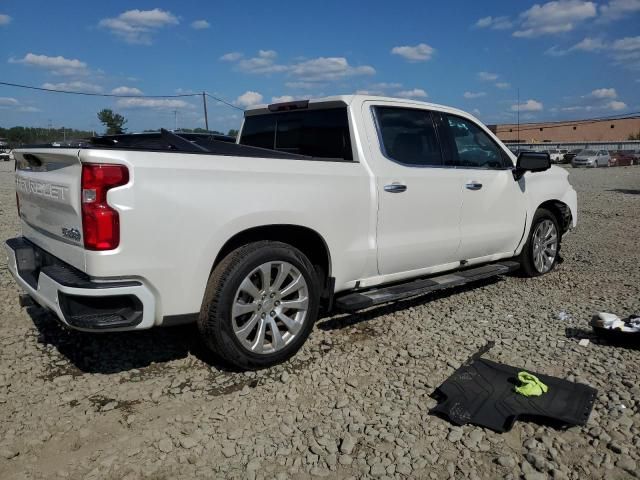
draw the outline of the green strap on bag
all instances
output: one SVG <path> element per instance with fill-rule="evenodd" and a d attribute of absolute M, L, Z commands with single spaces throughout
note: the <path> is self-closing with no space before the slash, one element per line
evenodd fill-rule
<path fill-rule="evenodd" d="M 515 390 L 517 393 L 527 397 L 531 397 L 540 396 L 548 391 L 548 386 L 546 385 L 535 376 L 525 371 L 520 371 L 518 374 L 518 380 L 520 381 L 521 385 L 515 387 Z"/>

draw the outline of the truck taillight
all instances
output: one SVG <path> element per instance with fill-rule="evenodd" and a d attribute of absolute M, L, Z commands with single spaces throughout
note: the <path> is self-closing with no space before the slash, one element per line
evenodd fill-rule
<path fill-rule="evenodd" d="M 87 250 L 110 250 L 118 247 L 120 238 L 119 217 L 118 212 L 107 204 L 107 192 L 112 188 L 126 184 L 129 180 L 129 171 L 124 165 L 100 164 L 83 164 L 81 186 L 82 190 L 81 197 L 84 245 Z"/>

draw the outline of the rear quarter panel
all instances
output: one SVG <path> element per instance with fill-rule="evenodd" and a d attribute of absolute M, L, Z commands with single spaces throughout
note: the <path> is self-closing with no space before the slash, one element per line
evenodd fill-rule
<path fill-rule="evenodd" d="M 365 274 L 367 259 L 375 245 L 375 208 L 370 193 L 369 178 L 362 164 L 354 162 L 342 162 L 249 158 L 163 152 L 147 152 L 96 150 L 83 150 L 80 154 L 82 162 L 126 163 L 129 167 L 131 178 L 130 184 L 109 191 L 108 202 L 120 212 L 121 240 L 119 248 L 109 252 L 87 252 L 87 270 L 90 275 L 108 277 L 118 276 L 143 277 L 156 291 L 159 299 L 158 322 L 161 316 L 194 313 L 199 311 L 207 281 L 215 258 L 226 241 L 243 230 L 261 225 L 292 224 L 308 227 L 322 236 L 330 250 L 332 269 L 337 289 Z"/>

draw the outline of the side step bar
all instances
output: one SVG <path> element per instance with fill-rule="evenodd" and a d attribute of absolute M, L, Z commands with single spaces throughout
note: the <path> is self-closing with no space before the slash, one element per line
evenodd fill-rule
<path fill-rule="evenodd" d="M 358 292 L 352 292 L 336 297 L 335 302 L 335 308 L 346 311 L 354 311 L 367 308 L 376 305 L 386 303 L 435 291 L 462 285 L 472 282 L 511 272 L 520 268 L 519 263 L 514 261 L 505 261 L 497 263 L 489 264 L 473 268 L 453 272 L 434 277 L 411 280 L 407 282 Z"/>

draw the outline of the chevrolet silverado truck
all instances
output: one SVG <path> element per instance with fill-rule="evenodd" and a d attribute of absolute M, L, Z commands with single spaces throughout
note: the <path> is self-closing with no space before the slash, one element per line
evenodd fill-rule
<path fill-rule="evenodd" d="M 50 311 L 67 327 L 89 332 L 126 331 L 196 322 L 204 342 L 215 353 L 244 370 L 262 368 L 284 361 L 296 353 L 308 337 L 320 312 L 353 311 L 521 269 L 526 277 L 549 273 L 557 263 L 562 236 L 576 223 L 577 200 L 566 170 L 550 165 L 549 153 L 521 152 L 517 158 L 477 118 L 453 108 L 410 100 L 354 95 L 267 105 L 246 111 L 238 140 L 167 132 L 95 137 L 75 148 L 30 147 L 16 150 L 16 193 L 23 235 L 6 241 L 8 267 L 25 294 Z"/>

